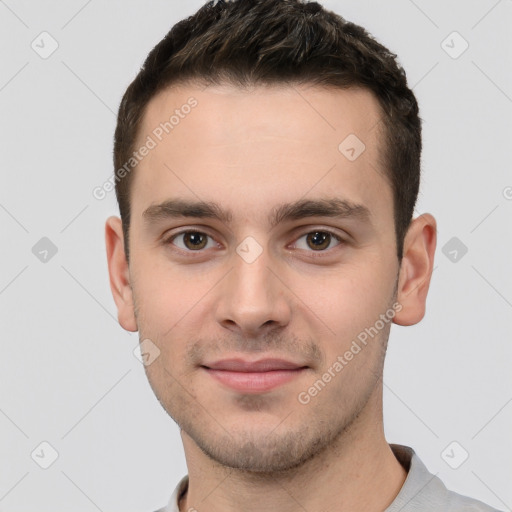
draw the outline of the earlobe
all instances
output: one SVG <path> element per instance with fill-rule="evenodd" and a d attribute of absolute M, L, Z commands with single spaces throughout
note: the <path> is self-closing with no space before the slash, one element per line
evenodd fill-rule
<path fill-rule="evenodd" d="M 105 226 L 105 239 L 109 274 L 111 291 L 118 310 L 118 321 L 125 330 L 133 332 L 138 331 L 135 317 L 133 297 L 130 281 L 129 267 L 125 257 L 124 242 L 121 219 L 117 217 L 113 216 L 107 219 Z"/>
<path fill-rule="evenodd" d="M 397 302 L 401 303 L 402 309 L 395 316 L 393 320 L 395 324 L 407 326 L 416 324 L 421 321 L 425 314 L 426 300 L 433 268 L 435 250 L 437 241 L 436 220 L 432 215 L 425 213 L 413 220 L 410 225 L 404 241 L 403 257 L 400 270 L 397 294 Z"/>

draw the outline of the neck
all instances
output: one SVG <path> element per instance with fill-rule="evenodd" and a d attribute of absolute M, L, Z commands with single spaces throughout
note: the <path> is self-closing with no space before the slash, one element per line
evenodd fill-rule
<path fill-rule="evenodd" d="M 227 512 L 243 510 L 247 512 L 259 512 L 278 509 L 282 512 L 295 512 L 299 509 L 310 510 L 329 510 L 335 512 L 345 512 L 362 509 L 368 512 L 382 512 L 390 505 L 400 490 L 408 474 L 395 457 L 384 436 L 382 421 L 382 396 L 377 394 L 369 400 L 377 401 L 364 410 L 347 431 L 338 436 L 327 448 L 297 468 L 282 473 L 270 475 L 239 470 L 223 466 L 207 457 L 186 433 L 182 432 L 189 477 L 188 491 L 181 499 L 179 506 L 181 512 L 192 510 L 208 510 L 212 512 Z M 380 420 L 368 417 L 368 411 L 379 410 L 380 404 Z"/>

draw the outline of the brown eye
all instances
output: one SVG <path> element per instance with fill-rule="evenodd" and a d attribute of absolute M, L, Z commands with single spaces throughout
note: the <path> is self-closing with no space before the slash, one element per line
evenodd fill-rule
<path fill-rule="evenodd" d="M 327 233 L 323 232 L 314 232 L 307 235 L 306 239 L 309 247 L 320 250 L 328 247 L 330 243 L 331 239 L 331 235 Z"/>
<path fill-rule="evenodd" d="M 295 245 L 300 249 L 302 249 L 317 252 L 325 252 L 329 248 L 339 245 L 342 241 L 340 237 L 331 232 L 327 231 L 316 230 L 306 234 L 299 238 L 298 240 L 305 239 L 305 244 L 300 244 L 299 241 Z M 336 242 L 332 247 L 333 240 Z"/>
<path fill-rule="evenodd" d="M 207 247 L 209 237 L 207 234 L 197 231 L 184 231 L 174 235 L 167 242 L 175 245 L 181 249 L 187 251 L 199 251 Z M 181 244 L 177 242 L 181 240 Z"/>
<path fill-rule="evenodd" d="M 203 234 L 196 232 L 189 232 L 184 234 L 184 238 L 183 238 L 185 246 L 190 249 L 194 250 L 201 249 L 205 247 L 207 238 Z"/>

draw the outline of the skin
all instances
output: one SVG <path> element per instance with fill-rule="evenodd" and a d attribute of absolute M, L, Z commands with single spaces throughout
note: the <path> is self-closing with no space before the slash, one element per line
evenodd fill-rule
<path fill-rule="evenodd" d="M 199 104 L 137 165 L 131 190 L 130 265 L 126 263 L 120 218 L 111 216 L 106 223 L 106 243 L 111 287 L 123 329 L 139 332 L 140 340 L 150 339 L 161 353 L 145 370 L 159 402 L 180 427 L 188 468 L 189 486 L 179 508 L 214 511 L 297 511 L 382 511 L 394 500 L 407 476 L 384 438 L 382 411 L 382 371 L 390 324 L 413 325 L 423 319 L 436 246 L 436 220 L 428 212 L 414 219 L 407 232 L 401 264 L 396 255 L 392 194 L 380 159 L 382 135 L 378 102 L 369 91 L 358 89 L 339 90 L 309 86 L 255 87 L 243 90 L 226 84 L 206 87 L 190 84 L 167 89 L 152 99 L 144 117 L 139 144 L 192 95 Z M 251 361 L 276 356 L 308 367 L 292 380 L 265 393 L 238 393 L 215 380 L 199 365 L 237 355 Z M 368 207 L 370 219 L 314 217 L 284 221 L 271 229 L 267 218 L 272 209 L 281 203 L 335 196 Z M 233 212 L 231 224 L 208 218 L 172 218 L 149 224 L 142 215 L 144 209 L 171 198 L 214 201 Z M 396 302 L 400 310 L 307 405 L 299 402 L 298 394 L 307 390 L 348 350 L 358 334 L 373 325 Z M 367 148 L 355 161 L 349 161 L 337 148 L 349 134 L 356 134 Z M 235 250 L 247 236 L 254 237 L 263 252 L 249 264 Z M 184 234 L 169 241 L 172 234 L 194 228 L 208 236 L 199 252 Z M 327 230 L 343 239 L 329 238 L 319 251 L 307 234 Z"/>

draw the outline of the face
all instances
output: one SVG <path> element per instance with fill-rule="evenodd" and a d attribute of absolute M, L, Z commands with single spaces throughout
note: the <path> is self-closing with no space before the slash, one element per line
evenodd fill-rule
<path fill-rule="evenodd" d="M 152 99 L 145 114 L 137 148 L 153 139 L 155 145 L 136 167 L 131 192 L 130 261 L 123 297 L 117 296 L 121 324 L 128 330 L 139 330 L 139 335 L 156 359 L 145 367 L 150 383 L 160 403 L 181 428 L 188 440 L 218 464 L 255 471 L 277 471 L 298 466 L 349 430 L 356 418 L 367 418 L 364 429 L 379 421 L 382 366 L 390 326 L 402 307 L 396 296 L 400 268 L 396 255 L 392 191 L 381 164 L 381 138 L 378 103 L 368 91 L 323 89 L 312 87 L 257 87 L 247 91 L 225 85 L 205 88 L 186 86 L 169 89 Z M 164 123 L 175 113 L 171 128 Z"/>

